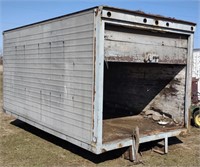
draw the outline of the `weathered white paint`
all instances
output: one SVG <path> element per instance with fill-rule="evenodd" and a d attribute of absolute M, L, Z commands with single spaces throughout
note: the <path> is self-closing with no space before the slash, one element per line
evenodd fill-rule
<path fill-rule="evenodd" d="M 198 79 L 199 79 L 198 84 L 198 91 L 200 94 L 200 49 L 194 49 L 193 52 L 193 67 L 192 76 Z M 198 96 L 199 101 L 200 100 L 200 96 Z"/>
<path fill-rule="evenodd" d="M 187 37 L 180 34 L 181 35 L 166 33 L 164 34 L 160 32 L 153 32 L 127 28 L 111 25 L 106 25 L 107 28 L 105 32 L 105 60 L 110 61 L 136 62 L 140 63 L 147 62 L 151 62 L 167 64 L 186 64 L 187 50 Z"/>
<path fill-rule="evenodd" d="M 4 109 L 10 111 L 11 111 L 27 120 L 31 120 L 46 127 L 48 127 L 55 131 L 63 134 L 85 143 L 89 144 L 91 143 L 92 118 L 93 70 L 93 43 L 94 21 L 94 10 L 90 10 L 85 12 L 62 18 L 53 21 L 49 21 L 42 23 L 19 29 L 15 31 L 4 32 Z"/>

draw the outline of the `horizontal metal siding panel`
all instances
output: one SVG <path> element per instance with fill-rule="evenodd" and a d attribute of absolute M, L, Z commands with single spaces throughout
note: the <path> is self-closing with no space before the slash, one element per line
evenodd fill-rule
<path fill-rule="evenodd" d="M 51 22 L 49 25 L 44 25 L 44 26 L 48 26 L 52 28 L 50 29 L 52 30 L 46 31 L 42 25 L 41 28 L 38 29 L 39 26 L 36 27 L 31 27 L 30 26 L 29 31 L 33 32 L 33 31 L 37 30 L 37 34 L 36 34 L 33 36 L 28 35 L 24 35 L 26 29 L 20 31 L 20 32 L 16 38 L 12 38 L 6 39 L 8 38 L 6 35 L 4 42 L 6 45 L 6 47 L 5 48 L 18 46 L 19 47 L 25 45 L 29 45 L 41 43 L 40 44 L 46 43 L 50 41 L 55 43 L 56 42 L 63 41 L 67 40 L 69 44 L 70 42 L 70 40 L 74 40 L 81 39 L 83 40 L 93 36 L 93 34 L 91 34 L 91 31 L 93 31 L 93 16 L 90 15 L 92 14 L 88 14 L 84 16 L 87 17 L 87 22 L 83 19 L 84 20 L 79 20 L 74 27 L 67 27 L 66 20 L 63 20 L 63 23 L 62 28 L 66 27 L 66 30 L 60 32 L 60 29 L 55 27 L 51 27 Z M 58 32 L 61 34 L 56 34 L 53 32 Z M 56 22 L 56 24 L 59 24 L 59 22 Z M 12 33 L 11 31 L 9 34 Z M 79 27 L 79 29 L 76 28 Z M 30 32 L 27 33 L 30 34 Z M 70 21 L 72 20 L 67 20 Z"/>
<path fill-rule="evenodd" d="M 21 46 L 26 45 L 30 46 L 28 45 L 33 45 L 33 44 L 35 45 L 39 43 L 42 44 L 44 44 L 50 41 L 53 42 L 61 41 L 65 41 L 68 42 L 66 41 L 77 40 L 82 40 L 90 38 L 92 38 L 92 36 L 90 32 L 80 32 L 82 33 L 71 34 L 65 35 L 54 37 L 42 39 L 36 39 L 32 41 L 28 40 L 29 41 L 25 41 L 22 43 L 17 42 L 15 43 L 10 43 L 6 44 L 7 46 L 7 48 L 15 48 L 13 47 L 18 46 L 19 49 L 20 47 Z"/>
<path fill-rule="evenodd" d="M 23 82 L 19 83 L 15 83 L 15 85 L 13 85 L 12 81 L 14 80 L 13 78 L 15 77 L 11 76 L 11 78 L 5 78 L 5 84 L 9 86 L 15 86 L 16 88 L 20 88 L 20 87 L 22 88 L 33 89 L 31 88 L 44 91 L 47 90 L 52 92 L 56 92 L 60 93 L 65 92 L 70 92 L 72 90 L 78 94 L 76 95 L 81 95 L 81 93 L 82 91 L 85 96 L 86 92 L 90 93 L 93 91 L 89 89 L 89 90 L 83 87 L 80 88 L 79 86 L 78 88 L 76 87 L 69 86 L 67 87 L 66 85 L 60 86 L 55 87 L 55 85 L 48 85 L 47 87 L 43 87 L 41 90 L 41 86 L 44 86 L 44 84 L 38 84 L 40 83 L 33 85 L 35 84 L 31 84 L 31 82 L 27 82 L 25 83 Z M 78 93 L 79 91 L 80 93 L 80 94 Z"/>
<path fill-rule="evenodd" d="M 64 91 L 54 90 L 50 90 L 46 88 L 43 88 L 42 90 L 37 87 L 33 87 L 29 86 L 19 85 L 15 84 L 15 85 L 9 83 L 4 86 L 5 91 L 6 89 L 10 91 L 17 91 L 17 90 L 22 92 L 26 90 L 26 89 L 30 92 L 37 93 L 39 92 L 40 94 L 49 95 L 51 91 L 51 96 L 60 97 L 58 98 L 63 98 L 67 101 L 73 101 L 74 103 L 78 102 L 82 104 L 86 104 L 90 105 L 92 103 L 88 100 L 90 97 L 90 95 L 91 93 L 87 91 L 71 89 L 67 89 L 67 96 L 63 96 L 65 95 L 65 93 Z M 86 100 L 81 98 L 81 97 L 85 97 L 87 98 Z"/>
<path fill-rule="evenodd" d="M 93 13 L 92 11 L 76 16 L 48 23 L 19 30 L 8 32 L 4 34 L 4 102 L 4 108 L 29 119 L 44 125 L 62 133 L 77 139 L 78 140 L 90 144 L 91 140 L 92 118 L 92 102 L 93 80 Z"/>
<path fill-rule="evenodd" d="M 56 118 L 60 121 L 67 123 L 65 124 L 70 124 L 75 126 L 79 128 L 82 128 L 88 131 L 90 131 L 90 121 L 86 121 L 89 120 L 90 120 L 90 118 L 84 117 L 80 117 L 80 119 L 74 119 L 73 115 L 71 113 L 71 115 L 65 112 L 56 112 L 54 111 L 57 109 L 53 110 L 54 112 L 52 112 L 52 108 L 50 111 L 50 107 L 42 108 L 43 111 L 41 112 L 37 112 L 35 111 L 40 111 L 34 102 L 26 101 L 26 106 L 30 106 L 32 108 L 28 110 L 25 115 L 27 115 L 27 118 L 32 117 L 32 114 L 37 116 L 38 120 L 42 121 L 42 117 L 45 117 Z M 5 97 L 5 101 L 8 101 L 6 102 L 11 104 L 9 105 L 13 105 L 23 107 L 24 104 L 23 100 L 18 99 L 16 102 L 12 103 L 10 103 L 10 100 L 12 99 L 6 98 Z M 82 126 L 83 124 L 87 125 L 83 127 Z M 59 109 L 58 111 L 60 111 Z"/>
<path fill-rule="evenodd" d="M 59 77 L 61 78 L 57 79 L 58 77 L 55 75 L 54 79 L 52 81 L 51 76 L 47 76 L 46 78 L 44 77 L 40 77 L 36 76 L 33 78 L 32 76 L 28 75 L 24 75 L 16 74 L 12 75 L 11 73 L 11 75 L 7 74 L 7 76 L 3 79 L 8 79 L 8 81 L 11 77 L 15 77 L 16 80 L 21 80 L 23 77 L 23 81 L 32 82 L 38 82 L 38 81 L 42 83 L 44 82 L 44 83 L 48 82 L 54 84 L 60 83 L 62 85 L 66 83 L 66 82 L 71 83 L 83 84 L 87 84 L 90 85 L 91 83 L 91 78 L 82 77 L 78 78 L 70 77 L 63 78 L 65 77 Z"/>
<path fill-rule="evenodd" d="M 68 89 L 67 91 L 66 88 L 65 89 L 61 89 L 60 91 L 59 90 L 58 88 L 57 92 L 62 92 L 63 92 L 63 96 L 67 99 L 65 100 L 71 100 L 83 103 L 84 104 L 91 104 L 91 98 L 85 95 L 85 94 L 82 96 L 68 93 Z M 20 89 L 18 90 L 23 90 L 23 89 L 25 90 L 29 91 L 29 89 L 30 87 L 33 88 L 30 86 L 31 87 L 27 86 L 24 84 L 25 85 L 16 84 L 13 82 L 15 84 L 11 84 L 7 82 L 4 83 L 9 86 L 5 86 L 5 88 L 8 87 L 8 88 L 12 88 L 17 87 L 17 88 L 21 86 L 22 87 L 24 88 L 22 89 Z M 49 89 L 48 87 L 44 89 L 39 89 L 39 92 L 44 92 L 45 89 L 47 93 L 45 94 L 53 94 L 51 90 L 52 89 Z M 41 87 L 44 86 L 46 85 L 41 85 Z M 35 88 L 37 88 L 36 86 Z M 56 91 L 56 89 L 54 90 Z M 72 90 L 74 90 L 73 88 Z M 10 91 L 12 91 L 11 89 Z"/>
<path fill-rule="evenodd" d="M 55 65 L 55 64 L 52 63 L 53 68 L 47 68 L 48 64 L 50 64 L 51 63 L 44 64 L 40 63 L 41 67 L 41 71 L 39 67 L 36 67 L 40 64 L 38 62 L 35 68 L 33 64 L 28 67 L 29 64 L 24 65 L 23 63 L 21 64 L 19 64 L 15 63 L 14 65 L 10 64 L 7 68 L 9 69 L 8 72 L 16 72 L 14 71 L 21 73 L 27 73 L 22 71 L 24 70 L 22 69 L 26 69 L 28 71 L 34 71 L 34 73 L 47 74 L 50 72 L 52 72 L 52 75 L 56 75 L 61 73 L 59 72 L 67 71 L 65 75 L 68 76 L 70 71 L 73 71 L 74 76 L 79 74 L 85 76 L 83 75 L 91 74 L 91 67 L 89 67 L 90 65 L 85 66 L 86 67 L 85 70 L 83 65 L 82 67 L 80 66 L 67 66 L 64 68 L 59 68 L 57 69 L 56 67 L 61 65 L 59 63 Z M 46 67 L 45 69 L 43 66 L 43 64 Z M 18 69 L 17 71 L 15 70 L 16 68 Z M 73 68 L 70 68 L 71 67 Z"/>
<path fill-rule="evenodd" d="M 165 63 L 186 64 L 187 50 L 188 49 L 165 46 L 158 46 L 142 44 L 134 43 L 128 43 L 124 42 L 124 43 L 117 41 L 106 41 L 105 44 L 105 59 L 109 61 L 109 60 L 114 61 L 120 59 L 121 59 L 128 62 L 144 62 L 153 59 L 153 57 L 158 57 L 158 62 L 161 63 Z M 154 48 L 152 51 L 152 47 Z"/>
<path fill-rule="evenodd" d="M 92 71 L 90 70 L 86 71 L 88 70 L 80 71 L 81 70 L 66 69 L 46 69 L 41 67 L 41 69 L 37 68 L 28 68 L 22 66 L 20 67 L 13 67 L 15 68 L 11 67 L 12 68 L 8 67 L 6 68 L 9 70 L 4 72 L 8 72 L 10 74 L 16 73 L 21 74 L 26 73 L 30 73 L 34 75 L 35 74 L 48 75 L 52 76 L 57 75 L 72 76 L 85 77 L 91 77 Z M 64 74 L 62 73 L 65 72 Z M 41 65 L 42 67 L 42 64 Z M 18 70 L 15 70 L 16 69 Z"/>
<path fill-rule="evenodd" d="M 36 55 L 45 54 L 54 54 L 61 53 L 65 54 L 66 53 L 83 52 L 87 52 L 91 51 L 91 49 L 92 43 L 86 44 L 75 46 L 71 46 L 65 45 L 57 47 L 52 47 L 52 44 L 50 43 L 47 44 L 49 45 L 45 48 L 41 48 L 39 47 L 36 49 L 26 49 L 24 46 L 24 49 L 13 49 L 13 51 L 5 51 L 5 55 L 7 53 L 13 54 L 11 55 L 15 54 L 15 56 L 22 55 L 20 56 L 25 56 L 28 54 L 26 53 L 33 54 L 38 54 Z M 90 38 L 90 42 L 92 42 L 91 40 Z"/>
<path fill-rule="evenodd" d="M 45 89 L 54 90 L 58 90 L 65 91 L 65 89 L 72 88 L 72 89 L 85 90 L 89 91 L 92 89 L 90 89 L 92 84 L 88 85 L 89 84 L 85 85 L 87 84 L 70 83 L 66 82 L 65 84 L 61 84 L 59 85 L 58 83 L 56 84 L 45 83 L 47 82 L 45 80 L 42 84 L 41 81 L 37 82 L 29 81 L 24 81 L 23 79 L 19 80 L 18 80 L 14 78 L 15 79 L 13 79 L 16 85 L 22 85 L 26 86 L 27 85 L 31 86 L 35 86 L 39 87 L 44 86 L 47 88 Z M 5 84 L 9 84 L 9 82 L 7 81 L 4 82 Z M 51 79 L 52 81 L 54 80 L 52 79 Z M 12 82 L 12 81 L 13 80 L 9 81 Z M 41 89 L 42 91 L 42 88 Z"/>
<path fill-rule="evenodd" d="M 187 48 L 188 42 L 186 37 L 181 35 L 173 34 L 169 34 L 169 36 L 160 33 L 137 30 L 125 29 L 124 30 L 114 26 L 109 28 L 111 29 L 105 31 L 105 59 L 108 61 L 114 61 L 137 62 L 148 62 L 148 61 L 160 63 L 177 64 L 186 64 L 187 52 Z"/>
<path fill-rule="evenodd" d="M 84 129 L 83 126 L 80 128 L 76 127 L 76 126 L 59 120 L 54 117 L 50 117 L 48 113 L 48 115 L 42 115 L 42 117 L 41 121 L 38 122 L 39 118 L 41 118 L 40 115 L 30 111 L 28 107 L 27 108 L 23 108 L 24 105 L 20 105 L 20 103 L 17 103 L 16 105 L 12 103 L 10 103 L 10 100 L 5 102 L 9 105 L 4 108 L 9 111 L 13 111 L 16 114 L 23 117 L 39 123 L 39 124 L 43 124 L 45 126 L 50 128 L 54 130 L 62 133 L 72 137 L 80 140 L 81 138 L 81 141 L 86 141 L 88 140 L 87 137 L 88 136 L 90 135 L 90 131 Z M 66 130 L 66 124 L 69 129 L 69 131 Z M 75 134 L 73 129 L 76 129 L 77 133 L 76 132 Z M 31 115 L 29 118 L 29 114 Z M 22 112 L 17 112 L 20 111 Z M 54 125 L 56 124 L 57 126 Z M 24 114 L 25 113 L 27 114 Z"/>
<path fill-rule="evenodd" d="M 80 25 L 75 27 L 70 27 L 63 29 L 58 29 L 52 30 L 48 32 L 42 31 L 44 32 L 39 33 L 39 31 L 37 34 L 33 35 L 21 36 L 17 38 L 15 38 L 5 39 L 5 43 L 8 44 L 15 43 L 16 41 L 16 40 L 21 43 L 24 42 L 26 42 L 30 40 L 33 41 L 41 39 L 44 40 L 45 38 L 49 38 L 56 37 L 56 38 L 60 36 L 64 36 L 72 34 L 89 32 L 93 29 L 93 23 L 91 22 L 92 23 Z M 57 40 L 56 42 L 58 42 Z"/>
<path fill-rule="evenodd" d="M 117 41 L 126 42 L 135 43 L 139 43 L 148 45 L 163 46 L 168 46 L 182 48 L 187 48 L 187 39 L 177 38 L 174 37 L 174 38 L 158 36 L 154 36 L 157 35 L 158 34 L 153 33 L 151 34 L 153 35 L 145 34 L 138 34 L 134 33 L 134 34 L 130 32 L 123 32 L 107 30 L 105 32 L 105 38 L 106 40 Z M 156 34 L 154 35 L 152 34 Z"/>
<path fill-rule="evenodd" d="M 91 106 L 90 104 L 80 101 L 76 100 L 76 96 L 74 95 L 73 94 L 66 97 L 64 93 L 63 94 L 63 95 L 58 96 L 55 94 L 54 94 L 47 92 L 42 91 L 38 92 L 28 91 L 25 89 L 17 89 L 10 87 L 5 87 L 5 91 L 6 91 L 5 95 L 9 94 L 10 95 L 15 96 L 17 97 L 18 95 L 20 99 L 21 97 L 19 96 L 26 96 L 32 99 L 32 101 L 33 101 L 40 104 L 43 97 L 45 102 L 46 101 L 48 103 L 55 103 L 55 106 L 61 107 L 59 106 L 66 106 L 64 105 L 77 109 L 77 114 L 82 115 L 81 110 L 84 109 L 88 114 L 88 116 L 90 116 Z M 82 96 L 82 98 L 85 98 L 85 96 Z M 77 96 L 80 97 L 81 99 L 81 96 Z M 65 102 L 64 104 L 62 103 Z"/>
<path fill-rule="evenodd" d="M 45 103 L 42 107 L 41 104 L 35 102 L 27 97 L 26 99 L 24 98 L 18 98 L 16 101 L 16 102 L 10 104 L 21 105 L 21 106 L 25 105 L 23 104 L 25 101 L 26 105 L 27 106 L 32 108 L 28 111 L 27 112 L 31 112 L 35 114 L 37 114 L 41 116 L 48 116 L 48 113 L 52 118 L 56 117 L 55 118 L 59 117 L 60 121 L 64 121 L 65 123 L 69 123 L 68 122 L 76 126 L 77 126 L 81 123 L 85 124 L 88 127 L 82 127 L 89 131 L 90 129 L 91 118 L 86 116 L 82 116 L 82 115 L 75 114 L 72 112 L 66 112 L 68 111 L 64 109 L 66 108 L 60 109 L 55 107 L 55 108 L 49 105 L 49 106 L 46 104 Z M 6 101 L 10 102 L 11 98 L 7 98 L 6 96 L 5 101 Z M 78 127 L 81 128 L 82 126 L 82 125 Z M 6 94 L 7 96 L 9 95 L 7 94 Z M 76 115 L 76 117 L 74 117 L 75 115 Z M 24 113 L 26 114 L 28 113 Z M 31 116 L 30 114 L 29 116 Z M 64 118 L 66 119 L 63 119 Z"/>
<path fill-rule="evenodd" d="M 79 37 L 74 39 L 68 39 L 67 37 L 62 39 L 60 42 L 57 38 L 56 41 L 51 40 L 51 44 L 54 45 L 53 47 L 57 46 L 58 48 L 59 46 L 62 47 L 63 45 L 66 46 L 73 46 L 77 45 L 90 44 L 91 40 L 90 41 L 91 35 L 89 32 L 88 34 L 84 33 L 85 34 L 79 34 Z M 36 43 L 34 43 L 33 44 L 33 41 L 28 40 L 31 42 L 30 44 L 26 43 L 26 50 L 34 50 L 39 48 L 41 49 L 48 48 L 46 47 L 50 44 L 47 42 L 41 43 L 40 39 L 37 40 L 40 41 Z M 6 45 L 7 47 L 6 46 L 4 50 L 7 54 L 8 52 L 13 50 L 13 48 L 16 50 L 23 50 L 25 46 L 21 45 L 16 46 L 16 43 L 14 43 L 15 45 L 8 47 L 8 44 Z M 86 35 L 87 35 L 87 37 L 83 37 Z M 64 37 L 66 36 L 61 36 Z M 39 43 L 39 47 L 38 44 L 38 43 Z M 63 43 L 64 40 L 64 44 Z"/>
<path fill-rule="evenodd" d="M 68 54 L 71 56 L 65 57 L 63 59 L 63 54 L 56 54 L 57 56 L 57 58 L 52 55 L 51 59 L 54 64 L 59 66 L 56 68 L 60 69 L 59 68 L 63 69 L 64 68 L 68 65 L 89 65 L 93 64 L 93 60 L 89 57 L 88 56 L 88 55 L 93 54 L 90 52 L 82 52 L 82 56 L 81 54 L 79 58 L 78 55 L 79 55 L 77 52 L 77 55 L 72 54 Z M 49 69 L 49 64 L 45 63 L 40 63 L 46 61 L 42 59 L 46 59 L 46 54 L 40 54 L 39 56 L 35 54 L 30 54 L 28 58 L 30 62 L 31 63 L 27 62 L 23 65 L 29 67 L 31 66 L 27 65 L 28 64 L 33 64 L 33 67 L 36 68 L 39 66 L 41 69 L 41 64 L 43 64 L 42 68 L 43 67 L 48 66 Z M 19 56 L 9 56 L 9 58 L 5 58 L 4 61 L 10 60 L 8 61 L 11 62 L 7 65 L 10 65 L 12 68 L 12 64 L 15 63 L 17 65 L 16 61 L 24 60 L 25 61 L 23 56 L 19 55 Z M 65 60 L 66 64 L 66 65 L 62 63 L 58 62 L 56 63 L 54 62 L 58 59 L 60 59 Z M 17 57 L 17 59 L 15 58 Z M 87 57 L 86 55 L 87 54 Z"/>
<path fill-rule="evenodd" d="M 92 10 L 90 11 L 76 15 L 70 17 L 66 17 L 52 21 L 47 22 L 42 24 L 34 25 L 36 26 L 31 26 L 21 29 L 14 31 L 12 31 L 8 32 L 6 37 L 5 40 L 10 39 L 23 37 L 30 36 L 34 36 L 40 33 L 45 32 L 50 32 L 54 30 L 60 30 L 66 28 L 70 28 L 68 29 L 79 27 L 77 26 L 82 26 L 86 24 L 93 23 L 93 16 L 91 13 Z M 31 34 L 30 32 L 31 29 Z M 20 30 L 20 34 L 19 32 Z"/>
<path fill-rule="evenodd" d="M 39 59 L 38 62 L 35 59 L 31 64 L 31 60 L 21 60 L 17 62 L 12 60 L 8 60 L 11 62 L 8 64 L 8 68 L 13 68 L 17 67 L 33 68 L 38 69 L 36 68 L 50 69 L 54 68 L 54 67 L 59 70 L 64 70 L 74 68 L 72 69 L 76 70 L 80 69 L 80 71 L 84 70 L 87 67 L 86 71 L 87 70 L 92 70 L 90 66 L 91 65 L 93 64 L 89 63 L 85 64 L 77 63 L 77 64 L 74 62 L 69 62 L 65 64 L 63 64 L 63 61 L 67 62 L 69 60 L 67 59 L 63 59 L 57 60 L 55 59 L 47 60 Z M 56 62 L 54 62 L 54 60 L 58 61 Z"/>

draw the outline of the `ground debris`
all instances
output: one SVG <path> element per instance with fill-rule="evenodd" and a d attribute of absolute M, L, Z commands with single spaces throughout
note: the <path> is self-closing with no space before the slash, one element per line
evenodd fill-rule
<path fill-rule="evenodd" d="M 160 125 L 167 125 L 167 124 L 171 125 L 178 124 L 178 121 L 176 119 L 172 119 L 169 115 L 168 117 L 165 113 L 158 112 L 154 110 L 150 109 L 152 110 L 147 110 L 142 112 L 142 114 L 144 118 L 148 118 L 153 120 L 155 121 Z"/>
<path fill-rule="evenodd" d="M 162 119 L 162 115 L 159 114 L 159 113 L 154 113 L 152 116 L 152 118 L 154 121 L 158 121 Z"/>

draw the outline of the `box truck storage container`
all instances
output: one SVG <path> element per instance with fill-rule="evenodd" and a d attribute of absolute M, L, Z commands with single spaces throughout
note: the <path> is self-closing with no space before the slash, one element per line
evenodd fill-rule
<path fill-rule="evenodd" d="M 179 134 L 187 129 L 189 121 L 188 112 L 191 101 L 191 72 L 193 41 L 193 36 L 195 29 L 195 23 L 154 15 L 147 14 L 137 11 L 132 11 L 104 6 L 100 6 L 74 13 L 5 31 L 4 32 L 4 57 L 3 106 L 5 111 L 14 115 L 19 119 L 56 136 L 97 154 L 124 147 L 128 147 L 130 151 L 130 159 L 135 161 L 138 148 L 138 144 L 150 141 L 161 139 L 165 140 L 165 150 L 167 154 L 168 138 Z"/>

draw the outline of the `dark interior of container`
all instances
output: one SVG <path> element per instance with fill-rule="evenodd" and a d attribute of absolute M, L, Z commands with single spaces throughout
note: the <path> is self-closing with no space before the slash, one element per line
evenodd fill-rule
<path fill-rule="evenodd" d="M 107 62 L 104 66 L 104 107 L 103 118 L 106 119 L 120 117 L 135 115 L 140 114 L 143 110 L 155 97 L 158 94 L 165 88 L 167 84 L 169 84 L 180 71 L 184 67 L 181 65 L 174 65 L 152 64 L 132 63 L 112 62 Z M 177 90 L 173 90 L 173 87 L 171 91 L 175 93 Z"/>
<path fill-rule="evenodd" d="M 138 117 L 143 110 L 147 105 L 151 110 L 155 106 L 151 106 L 150 103 L 158 94 L 163 94 L 160 96 L 168 96 L 175 97 L 178 91 L 173 86 L 169 86 L 166 90 L 166 85 L 175 83 L 180 84 L 176 79 L 174 81 L 175 76 L 186 66 L 182 65 L 153 64 L 136 63 L 117 62 L 106 62 L 104 65 L 104 94 L 103 101 L 104 137 L 105 139 L 105 133 L 111 136 L 113 129 L 120 129 L 124 124 L 124 128 L 121 133 L 126 133 L 126 130 L 132 132 L 131 128 L 133 129 L 134 127 L 129 127 L 129 130 L 127 129 L 130 124 L 133 126 L 139 124 L 145 120 L 140 120 L 141 117 Z M 143 123 L 146 128 L 150 126 L 155 128 L 159 128 L 149 124 L 149 123 L 154 123 L 150 120 L 146 121 L 147 125 Z M 133 125 L 133 122 L 137 123 Z M 134 116 L 136 118 L 134 121 Z M 111 124 L 114 123 L 115 125 Z"/>

